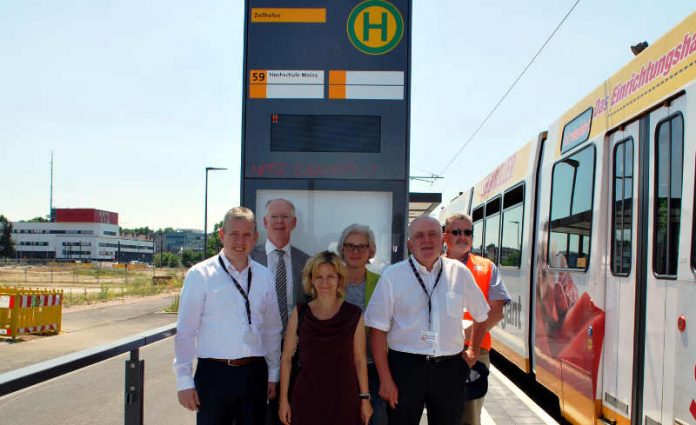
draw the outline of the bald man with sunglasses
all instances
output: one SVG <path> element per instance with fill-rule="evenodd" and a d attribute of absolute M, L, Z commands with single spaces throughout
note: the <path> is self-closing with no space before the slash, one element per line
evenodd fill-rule
<path fill-rule="evenodd" d="M 445 232 L 446 256 L 463 262 L 471 272 L 477 284 L 483 293 L 490 307 L 487 325 L 488 330 L 494 327 L 504 316 L 504 307 L 511 299 L 495 264 L 488 259 L 471 253 L 473 238 L 473 226 L 471 217 L 465 214 L 454 214 L 446 219 L 444 228 Z M 462 425 L 480 425 L 480 418 L 484 397 L 478 399 L 465 401 L 462 419 Z M 489 353 L 491 346 L 490 332 L 486 332 L 480 350 L 478 360 L 488 367 L 490 366 L 490 358 Z M 471 342 L 467 337 L 467 343 Z M 472 319 L 465 316 L 465 319 Z"/>

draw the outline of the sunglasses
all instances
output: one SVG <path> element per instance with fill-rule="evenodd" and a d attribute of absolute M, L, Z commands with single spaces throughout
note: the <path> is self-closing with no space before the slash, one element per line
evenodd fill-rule
<path fill-rule="evenodd" d="M 449 233 L 455 236 L 465 235 L 465 236 L 469 237 L 473 235 L 473 230 L 471 229 L 454 229 L 449 232 Z"/>

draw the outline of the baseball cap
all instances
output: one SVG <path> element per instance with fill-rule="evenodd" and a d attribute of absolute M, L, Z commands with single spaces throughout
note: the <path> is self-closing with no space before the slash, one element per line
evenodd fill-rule
<path fill-rule="evenodd" d="M 489 370 L 484 363 L 477 361 L 470 369 L 469 374 L 465 381 L 466 393 L 466 400 L 475 400 L 484 397 L 487 392 L 488 386 L 488 380 Z"/>

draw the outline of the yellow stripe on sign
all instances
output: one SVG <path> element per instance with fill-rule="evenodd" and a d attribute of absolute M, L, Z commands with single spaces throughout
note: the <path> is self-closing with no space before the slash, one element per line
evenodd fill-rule
<path fill-rule="evenodd" d="M 332 99 L 346 99 L 346 87 L 345 85 L 335 84 L 337 85 L 332 84 L 330 85 L 329 86 L 329 98 Z"/>
<path fill-rule="evenodd" d="M 333 84 L 332 85 L 336 84 L 345 85 L 346 83 L 346 71 L 344 70 L 330 70 L 329 73 L 329 84 Z"/>
<path fill-rule="evenodd" d="M 267 83 L 268 75 L 268 71 L 264 70 L 250 70 L 249 79 L 249 83 L 252 84 L 261 84 L 265 85 Z"/>
<path fill-rule="evenodd" d="M 268 87 L 264 84 L 250 84 L 249 89 L 249 98 L 256 99 L 261 99 L 266 98 L 266 87 Z"/>
<path fill-rule="evenodd" d="M 254 23 L 326 23 L 326 8 L 252 8 L 251 13 L 251 22 Z"/>
<path fill-rule="evenodd" d="M 266 98 L 266 86 L 268 78 L 268 74 L 267 70 L 250 70 L 249 77 L 249 98 L 255 99 L 259 99 Z"/>

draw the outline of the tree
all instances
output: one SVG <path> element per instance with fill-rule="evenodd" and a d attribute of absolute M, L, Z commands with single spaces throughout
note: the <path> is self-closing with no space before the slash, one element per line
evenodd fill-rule
<path fill-rule="evenodd" d="M 178 255 L 173 253 L 166 252 L 156 255 L 154 258 L 155 267 L 170 267 L 175 268 L 180 266 L 180 259 Z"/>
<path fill-rule="evenodd" d="M 206 253 L 205 258 L 208 258 L 218 253 L 222 248 L 222 242 L 219 235 L 219 230 L 223 225 L 223 220 L 214 225 L 214 229 L 212 233 L 208 236 Z"/>
<path fill-rule="evenodd" d="M 28 220 L 28 222 L 33 223 L 39 222 L 41 223 L 48 222 L 50 221 L 46 218 L 39 216 L 38 216 Z"/>
<path fill-rule="evenodd" d="M 182 266 L 188 268 L 202 260 L 202 253 L 198 252 L 188 249 L 182 251 L 181 256 L 181 262 Z"/>
<path fill-rule="evenodd" d="M 12 224 L 4 215 L 0 215 L 0 257 L 14 258 L 16 254 L 15 249 L 14 242 L 11 237 L 12 231 Z"/>
<path fill-rule="evenodd" d="M 144 235 L 148 237 L 152 237 L 150 236 L 154 234 L 154 231 L 147 226 L 146 227 L 132 228 L 134 229 L 126 228 L 120 228 L 120 234 L 125 236 L 126 235 L 130 235 L 135 236 Z"/>

